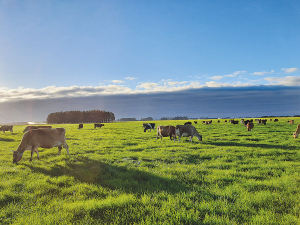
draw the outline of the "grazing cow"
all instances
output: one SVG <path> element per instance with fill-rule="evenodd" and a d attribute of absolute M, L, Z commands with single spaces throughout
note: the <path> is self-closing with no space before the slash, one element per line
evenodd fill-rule
<path fill-rule="evenodd" d="M 155 139 L 158 139 L 159 135 L 162 141 L 162 137 L 168 137 L 169 135 L 171 141 L 173 136 L 175 142 L 175 127 L 173 126 L 163 126 L 159 125 L 158 127 L 157 125 L 157 138 Z"/>
<path fill-rule="evenodd" d="M 183 125 L 192 125 L 192 122 L 187 122 Z"/>
<path fill-rule="evenodd" d="M 48 128 L 52 128 L 52 126 L 28 126 L 23 130 L 23 134 L 24 133 L 30 130 L 35 129 Z"/>
<path fill-rule="evenodd" d="M 279 120 L 278 119 L 274 119 L 274 122 L 278 122 Z"/>
<path fill-rule="evenodd" d="M 83 124 L 79 124 L 78 129 L 82 129 L 83 128 Z"/>
<path fill-rule="evenodd" d="M 267 119 L 263 120 L 261 119 L 257 119 L 257 123 L 258 125 L 261 124 L 266 125 Z"/>
<path fill-rule="evenodd" d="M 238 124 L 239 122 L 240 121 L 231 120 L 230 122 L 233 124 Z"/>
<path fill-rule="evenodd" d="M 64 128 L 55 128 L 53 129 L 34 129 L 29 131 L 24 134 L 20 144 L 19 145 L 17 150 L 13 152 L 13 163 L 16 163 L 20 161 L 22 157 L 25 150 L 31 150 L 31 156 L 30 161 L 32 161 L 32 158 L 34 151 L 37 153 L 37 158 L 39 159 L 38 147 L 39 148 L 49 148 L 58 147 L 58 154 L 60 154 L 63 145 L 69 155 L 69 151 L 68 146 L 65 140 L 65 132 L 66 132 Z"/>
<path fill-rule="evenodd" d="M 293 132 L 294 139 L 295 138 L 297 138 L 299 136 L 300 132 L 300 125 L 299 123 L 295 132 Z"/>
<path fill-rule="evenodd" d="M 253 122 L 248 122 L 247 125 L 247 130 L 250 131 L 254 128 L 254 126 Z"/>
<path fill-rule="evenodd" d="M 208 121 L 202 121 L 207 125 L 208 124 L 212 124 L 212 120 Z"/>
<path fill-rule="evenodd" d="M 197 121 L 194 121 L 195 124 L 197 124 Z"/>
<path fill-rule="evenodd" d="M 9 132 L 13 133 L 13 126 L 11 125 L 4 125 L 0 127 L 0 131 L 4 131 L 2 132 L 5 133 L 5 131 L 11 131 Z"/>
<path fill-rule="evenodd" d="M 183 135 L 183 137 L 190 137 L 190 140 L 188 141 L 192 142 L 192 137 L 195 136 L 196 136 L 199 141 L 202 141 L 202 135 L 200 135 L 194 126 L 190 125 L 177 125 L 175 129 L 175 134 L 174 143 L 175 141 L 176 136 L 178 136 L 178 140 L 180 143 L 180 139 Z"/>
<path fill-rule="evenodd" d="M 102 128 L 101 127 L 105 125 L 103 124 L 99 124 L 95 123 L 94 125 L 94 129 L 98 127 Z"/>
<path fill-rule="evenodd" d="M 287 122 L 292 125 L 293 123 L 294 125 L 294 120 L 291 120 L 287 121 Z"/>
<path fill-rule="evenodd" d="M 144 130 L 145 133 L 149 128 L 150 130 L 150 132 L 152 128 L 154 131 L 155 127 L 155 123 L 145 123 L 143 124 Z"/>

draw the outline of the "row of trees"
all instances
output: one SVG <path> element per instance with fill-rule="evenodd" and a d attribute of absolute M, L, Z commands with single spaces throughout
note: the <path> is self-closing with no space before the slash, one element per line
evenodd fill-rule
<path fill-rule="evenodd" d="M 57 112 L 49 114 L 47 118 L 47 122 L 48 124 L 59 123 L 57 124 L 64 123 L 98 123 L 111 122 L 115 120 L 115 115 L 111 112 L 109 112 L 101 110 L 92 110 L 90 111 L 75 111 Z"/>

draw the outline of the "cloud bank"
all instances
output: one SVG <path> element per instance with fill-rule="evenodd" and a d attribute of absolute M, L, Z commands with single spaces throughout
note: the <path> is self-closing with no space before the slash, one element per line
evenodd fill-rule
<path fill-rule="evenodd" d="M 140 83 L 134 88 L 130 88 L 123 84 L 123 81 L 119 80 L 112 80 L 114 84 L 95 86 L 78 86 L 64 87 L 50 86 L 39 89 L 28 88 L 20 87 L 16 89 L 12 89 L 4 87 L 0 88 L 0 102 L 15 101 L 34 99 L 49 99 L 53 98 L 76 97 L 107 96 L 105 95 L 119 95 L 123 94 L 127 95 L 134 94 L 142 94 L 165 93 L 194 89 L 200 89 L 208 87 L 212 88 L 229 87 L 241 87 L 260 86 L 249 82 L 236 81 L 235 83 L 223 82 L 219 82 L 215 81 L 225 76 L 220 78 L 216 77 L 212 77 L 213 80 L 201 83 L 198 81 L 181 81 L 181 82 L 169 80 L 163 80 L 157 83 L 153 82 Z M 300 86 L 300 77 L 296 76 L 288 76 L 284 77 L 269 77 L 263 78 L 268 83 L 265 85 Z M 235 76 L 243 73 L 246 71 L 238 71 L 230 75 L 224 75 L 227 76 Z M 288 71 L 294 70 L 296 68 L 290 68 Z M 273 73 L 271 72 L 265 72 L 263 73 Z M 128 78 L 129 80 L 135 78 Z"/>
<path fill-rule="evenodd" d="M 209 117 L 213 118 L 224 117 L 250 117 L 292 115 L 298 115 L 300 111 L 299 98 L 300 100 L 300 87 L 270 86 L 234 87 L 211 88 L 193 89 L 171 92 L 125 95 L 105 95 L 82 97 L 71 97 L 40 99 L 32 99 L 17 101 L 4 102 L 0 103 L 0 124 L 12 122 L 19 122 L 30 121 L 41 122 L 46 121 L 48 115 L 54 112 L 78 110 L 83 111 L 97 109 L 109 111 L 115 114 L 116 119 L 125 118 L 132 118 L 141 119 L 149 116 L 158 119 L 165 117 L 186 116 L 190 118 L 202 118 Z"/>

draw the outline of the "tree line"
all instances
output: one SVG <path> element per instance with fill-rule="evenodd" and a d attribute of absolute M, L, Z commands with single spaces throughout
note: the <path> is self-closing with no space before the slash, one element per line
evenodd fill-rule
<path fill-rule="evenodd" d="M 112 122 L 116 119 L 114 113 L 102 110 L 92 110 L 90 111 L 75 111 L 57 112 L 49 114 L 47 118 L 47 122 L 48 124 L 59 123 L 57 124 L 64 123 L 97 123 Z"/>

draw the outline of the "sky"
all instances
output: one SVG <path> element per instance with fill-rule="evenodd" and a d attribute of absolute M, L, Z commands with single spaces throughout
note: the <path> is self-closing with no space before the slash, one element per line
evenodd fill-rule
<path fill-rule="evenodd" d="M 36 120 L 45 121 L 49 113 L 60 111 L 100 109 L 115 112 L 116 118 L 131 117 L 141 118 L 150 116 L 160 118 L 168 115 L 197 117 L 202 116 L 243 116 L 247 113 L 237 109 L 245 107 L 238 99 L 250 101 L 250 97 L 265 98 L 266 92 L 272 104 L 261 107 L 264 101 L 250 110 L 249 116 L 274 113 L 274 115 L 300 114 L 299 92 L 300 80 L 300 2 L 296 0 L 251 0 L 247 1 L 231 0 L 148 1 L 94 0 L 87 1 L 31 0 L 0 0 L 0 123 Z M 221 111 L 214 105 L 221 97 L 227 99 L 218 104 L 224 104 Z M 197 104 L 199 98 L 207 103 L 205 109 Z M 235 111 L 230 106 L 233 101 L 239 106 Z M 288 105 L 282 95 L 290 97 Z M 194 105 L 193 111 L 189 108 L 190 104 Z M 162 104 L 168 108 L 162 110 Z M 282 108 L 280 112 L 273 111 Z"/>

